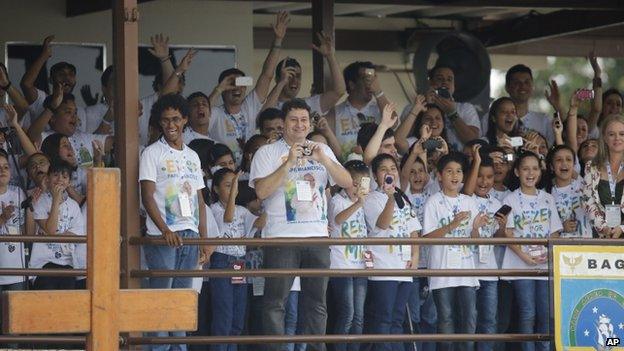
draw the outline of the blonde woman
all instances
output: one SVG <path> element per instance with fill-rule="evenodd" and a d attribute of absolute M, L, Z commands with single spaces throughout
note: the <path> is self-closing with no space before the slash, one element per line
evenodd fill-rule
<path fill-rule="evenodd" d="M 605 118 L 601 125 L 601 133 L 602 137 L 599 141 L 599 150 L 595 159 L 587 163 L 584 180 L 583 194 L 586 211 L 593 226 L 594 237 L 607 238 L 622 238 L 624 230 L 622 216 L 624 185 L 624 116 L 620 114 L 614 114 Z"/>

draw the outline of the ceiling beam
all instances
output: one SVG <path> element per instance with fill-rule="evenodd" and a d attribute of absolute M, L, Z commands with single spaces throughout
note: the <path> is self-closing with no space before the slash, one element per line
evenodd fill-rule
<path fill-rule="evenodd" d="M 87 1 L 83 0 L 66 0 L 66 17 L 72 17 L 91 13 L 108 10 L 112 9 L 112 0 L 91 0 Z M 137 3 L 142 3 L 154 0 L 137 0 Z"/>
<path fill-rule="evenodd" d="M 526 43 L 599 29 L 624 23 L 624 12 L 598 11 L 575 11 L 565 10 L 541 15 L 531 15 L 519 18 L 497 22 L 486 27 L 475 29 L 470 32 L 480 39 L 487 48 L 497 48 L 509 45 Z"/>
<path fill-rule="evenodd" d="M 345 0 L 335 0 L 335 3 L 381 4 L 390 5 L 436 6 L 437 7 L 480 7 L 503 8 L 542 9 L 599 10 L 620 11 L 624 11 L 624 2 L 620 0 L 443 0 Z M 310 3 L 310 0 L 276 0 L 283 2 L 303 2 Z M 239 1 L 259 1 L 257 0 L 236 0 Z"/>

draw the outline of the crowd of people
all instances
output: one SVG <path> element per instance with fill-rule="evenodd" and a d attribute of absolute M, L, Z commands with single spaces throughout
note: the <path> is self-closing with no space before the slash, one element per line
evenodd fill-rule
<path fill-rule="evenodd" d="M 494 100 L 485 116 L 480 117 L 471 103 L 455 101 L 454 67 L 439 63 L 430 69 L 427 94 L 417 96 L 401 113 L 384 92 L 372 62 L 351 62 L 342 70 L 336 58 L 331 35 L 319 33 L 317 50 L 327 61 L 332 81 L 323 93 L 299 99 L 302 69 L 296 59 L 279 55 L 289 20 L 288 13 L 279 13 L 273 26 L 274 41 L 254 86 L 237 82 L 247 74 L 234 68 L 222 71 L 212 91 L 184 93 L 186 75 L 196 53 L 191 49 L 175 67 L 165 35 L 153 36 L 151 53 L 161 62 L 161 72 L 154 81 L 154 94 L 141 99 L 139 180 L 145 236 L 163 236 L 168 246 L 145 245 L 142 249 L 147 269 L 336 269 L 547 269 L 548 249 L 541 245 L 406 245 L 268 246 L 264 247 L 184 245 L 188 238 L 360 238 L 488 238 L 495 237 L 538 238 L 570 237 L 622 239 L 623 235 L 624 151 L 623 93 L 613 88 L 603 91 L 601 69 L 593 53 L 588 58 L 594 73 L 591 90 L 581 88 L 565 100 L 553 80 L 547 97 L 553 109 L 549 114 L 529 110 L 534 90 L 532 69 L 520 63 L 506 71 L 505 95 Z M 390 334 L 417 333 L 550 333 L 549 287 L 547 277 L 456 277 L 413 278 L 409 276 L 220 278 L 149 278 L 148 288 L 187 288 L 195 285 L 200 292 L 199 335 Z M 0 119 L 5 127 L 0 135 L 0 230 L 2 235 L 86 235 L 86 168 L 115 166 L 114 157 L 114 125 L 121 117 L 113 111 L 114 67 L 107 67 L 101 77 L 103 99 L 90 106 L 77 106 L 73 93 L 79 71 L 69 62 L 60 62 L 49 68 L 51 95 L 36 87 L 35 79 L 53 54 L 52 36 L 44 40 L 41 52 L 18 84 L 9 80 L 5 66 L 0 66 L 0 98 L 11 102 L 0 107 Z M 85 244 L 1 243 L 0 268 L 85 268 Z M 327 344 L 335 350 L 505 350 L 504 345 L 492 342 Z M 34 277 L 0 276 L 0 291 L 32 289 L 68 289 L 84 287 L 84 280 L 71 277 Z M 211 346 L 209 350 L 326 350 L 323 343 Z M 525 342 L 508 349 L 549 350 L 548 342 Z M 186 345 L 153 345 L 150 350 L 187 350 Z M 589 104 L 589 115 L 577 113 L 582 104 Z M 179 332 L 156 332 L 150 335 L 181 336 Z"/>

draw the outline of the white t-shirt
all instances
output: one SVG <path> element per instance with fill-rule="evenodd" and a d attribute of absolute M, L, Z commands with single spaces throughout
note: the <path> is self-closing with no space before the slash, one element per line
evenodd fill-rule
<path fill-rule="evenodd" d="M 460 194 L 456 197 L 450 197 L 443 194 L 443 192 L 438 192 L 430 197 L 425 204 L 425 215 L 423 234 L 427 235 L 435 230 L 451 223 L 454 217 L 458 212 L 467 211 L 471 212 L 469 219 L 463 222 L 455 229 L 451 232 L 446 234 L 444 237 L 470 237 L 474 219 L 477 214 L 476 210 L 477 206 L 472 197 Z M 472 251 L 468 245 L 432 245 L 430 249 L 430 253 L 428 269 L 475 269 L 475 264 Z M 478 287 L 479 283 L 477 277 L 430 277 L 430 290 L 452 287 L 466 286 L 473 287 Z"/>
<path fill-rule="evenodd" d="M 242 103 L 240 112 L 233 114 L 227 112 L 224 105 L 217 106 L 212 108 L 209 129 L 209 135 L 218 143 L 226 144 L 234 154 L 238 164 L 242 159 L 242 150 L 237 139 L 242 139 L 245 141 L 255 134 L 256 130 L 256 118 L 262 107 L 262 102 L 254 90 L 246 96 Z"/>
<path fill-rule="evenodd" d="M 78 131 L 76 131 L 72 136 L 68 137 L 74 151 L 78 166 L 82 168 L 87 168 L 93 166 L 93 156 L 94 154 L 92 142 L 95 140 L 99 140 L 104 146 L 108 135 L 101 135 L 85 133 Z M 50 135 L 54 133 L 53 131 L 42 133 L 42 142 Z"/>
<path fill-rule="evenodd" d="M 376 99 L 371 99 L 366 106 L 359 110 L 351 105 L 348 99 L 335 107 L 335 134 L 341 146 L 341 156 L 345 159 L 352 153 L 352 149 L 357 145 L 357 135 L 361 124 L 369 122 L 373 122 L 378 123 L 381 117 L 381 114 Z M 364 118 L 357 117 L 359 113 Z"/>
<path fill-rule="evenodd" d="M 490 196 L 496 199 L 500 202 L 502 202 L 507 195 L 512 192 L 510 190 L 506 189 L 502 191 L 496 190 L 495 188 L 491 188 L 488 194 Z"/>
<path fill-rule="evenodd" d="M 332 238 L 365 238 L 367 235 L 366 223 L 364 217 L 364 211 L 361 207 L 347 219 L 339 225 L 334 221 L 337 215 L 354 204 L 344 191 L 342 191 L 332 197 L 329 206 L 330 233 Z M 359 245 L 340 245 L 330 246 L 331 269 L 355 269 L 364 268 L 364 258 L 363 253 L 366 249 L 366 245 Z"/>
<path fill-rule="evenodd" d="M 101 102 L 99 102 L 96 104 L 85 108 L 86 127 L 85 129 L 86 133 L 94 133 L 100 125 L 103 119 L 104 115 L 108 112 L 109 106 Z M 113 131 L 114 133 L 114 126 Z"/>
<path fill-rule="evenodd" d="M 545 191 L 537 190 L 537 195 L 527 195 L 523 193 L 518 189 L 511 193 L 502 202 L 513 209 L 508 216 L 507 228 L 512 228 L 514 237 L 519 238 L 548 238 L 553 233 L 562 230 L 562 223 L 557 213 L 557 209 L 553 197 Z M 539 264 L 534 266 L 526 264 L 513 250 L 507 249 L 503 260 L 502 269 L 548 269 L 547 263 Z M 523 245 L 522 250 L 530 255 L 534 255 L 538 256 L 547 254 L 547 247 L 539 245 Z M 547 277 L 501 277 L 501 279 L 510 280 L 526 279 L 543 280 L 547 280 Z"/>
<path fill-rule="evenodd" d="M 473 199 L 477 205 L 477 214 L 482 213 L 487 214 L 488 221 L 487 224 L 479 229 L 479 236 L 490 238 L 499 230 L 499 224 L 494 217 L 496 213 L 501 207 L 501 202 L 491 196 L 486 198 L 473 195 Z M 477 245 L 472 246 L 475 265 L 476 269 L 499 269 L 498 264 L 497 264 L 493 245 Z M 479 280 L 490 281 L 497 281 L 499 280 L 498 276 L 493 276 L 491 277 L 478 277 Z"/>
<path fill-rule="evenodd" d="M 263 237 L 328 237 L 327 203 L 325 188 L 328 182 L 333 185 L 333 180 L 324 166 L 310 158 L 305 158 L 298 161 L 295 167 L 290 168 L 282 185 L 266 199 L 262 201 L 267 215 L 267 222 L 263 232 Z M 255 154 L 251 165 L 249 185 L 254 189 L 256 179 L 267 177 L 277 170 L 287 160 L 290 147 L 284 140 L 280 139 L 274 143 L 262 146 Z M 335 163 L 339 164 L 330 148 L 324 144 L 318 144 L 321 151 Z M 307 200 L 311 192 L 312 201 Z M 298 187 L 302 194 L 298 195 Z"/>
<path fill-rule="evenodd" d="M 158 93 L 154 93 L 139 99 L 142 106 L 142 113 L 139 119 L 139 124 L 138 122 L 139 130 L 139 137 L 140 145 L 147 145 L 149 141 L 149 121 L 152 107 L 158 99 L 159 97 Z"/>
<path fill-rule="evenodd" d="M 76 253 L 77 245 L 73 244 L 49 243 L 34 243 L 31 254 L 29 266 L 32 268 L 40 268 L 48 263 L 52 263 L 60 265 L 68 265 L 75 268 L 79 268 L 80 255 Z M 67 197 L 59 208 L 57 233 L 63 233 L 70 232 L 74 234 L 83 236 L 86 235 L 85 221 L 79 205 L 72 199 Z M 33 216 L 35 220 L 44 220 L 48 218 L 52 203 L 52 196 L 49 192 L 45 192 L 33 206 L 34 212 Z M 65 192 L 64 196 L 68 196 Z"/>
<path fill-rule="evenodd" d="M 561 237 L 575 237 L 592 238 L 592 227 L 588 216 L 581 206 L 582 192 L 581 194 L 582 179 L 579 177 L 571 182 L 569 185 L 560 188 L 554 185 L 551 191 L 551 195 L 553 196 L 561 222 L 563 222 L 571 218 L 577 219 L 577 231 L 568 233 L 564 232 L 561 233 Z"/>
<path fill-rule="evenodd" d="M 412 232 L 419 231 L 422 229 L 421 225 L 416 216 L 412 217 L 409 204 L 406 203 L 401 210 L 395 202 L 392 221 L 388 229 L 380 229 L 376 224 L 388 200 L 388 195 L 379 191 L 374 191 L 369 194 L 366 199 L 364 205 L 364 209 L 365 219 L 367 224 L 369 237 L 410 238 Z M 373 257 L 374 268 L 379 269 L 405 269 L 407 262 L 411 260 L 411 245 L 373 245 L 369 247 Z M 369 277 L 369 280 L 378 281 L 403 281 L 412 282 L 412 277 L 401 276 L 403 277 Z"/>
<path fill-rule="evenodd" d="M 213 141 L 208 135 L 205 135 L 195 131 L 189 126 L 188 126 L 184 129 L 183 133 L 183 137 L 184 143 L 188 145 L 190 142 L 196 139 L 203 139 Z"/>
<path fill-rule="evenodd" d="M 422 192 L 418 193 L 412 193 L 409 185 L 405 192 L 408 197 L 412 203 L 413 207 L 416 212 L 418 220 L 421 224 L 424 223 L 424 218 L 425 204 L 429 197 L 434 193 L 438 192 L 440 190 L 431 191 L 431 185 L 432 181 L 430 180 L 425 186 Z M 419 268 L 426 268 L 428 264 L 430 247 L 429 245 L 419 245 Z"/>
<path fill-rule="evenodd" d="M 155 183 L 154 200 L 165 223 L 172 231 L 192 230 L 198 233 L 199 213 L 197 191 L 205 187 L 201 170 L 199 157 L 194 151 L 184 144 L 182 150 L 177 150 L 169 146 L 165 139 L 161 138 L 146 148 L 141 155 L 139 173 L 139 181 L 151 181 Z M 160 231 L 148 214 L 146 223 L 148 235 L 161 235 Z"/>
<path fill-rule="evenodd" d="M 217 202 L 210 206 L 211 209 L 219 229 L 222 238 L 238 238 L 253 237 L 256 230 L 253 226 L 255 221 L 258 217 L 253 214 L 247 209 L 244 207 L 236 205 L 233 220 L 231 223 L 225 223 L 224 218 L 225 210 L 221 203 Z M 225 246 L 221 245 L 216 247 L 215 251 L 220 253 L 237 257 L 241 257 L 245 256 L 246 250 L 246 246 Z"/>
<path fill-rule="evenodd" d="M 26 196 L 20 188 L 9 185 L 6 192 L 0 195 L 0 203 L 4 207 L 12 205 L 15 209 L 12 216 L 4 225 L 0 226 L 0 235 L 20 235 L 25 222 L 25 211 L 20 208 L 21 202 L 26 199 Z M 22 243 L 8 242 L 0 243 L 0 268 L 25 268 L 25 261 L 24 248 Z M 0 285 L 5 285 L 23 282 L 24 278 L 20 276 L 0 276 Z"/>
<path fill-rule="evenodd" d="M 554 131 L 552 127 L 552 118 L 553 117 L 541 112 L 529 111 L 525 116 L 518 118 L 521 123 L 521 131 L 524 135 L 528 130 L 533 130 L 538 132 L 545 137 L 547 142 L 549 146 L 553 145 L 555 140 Z"/>

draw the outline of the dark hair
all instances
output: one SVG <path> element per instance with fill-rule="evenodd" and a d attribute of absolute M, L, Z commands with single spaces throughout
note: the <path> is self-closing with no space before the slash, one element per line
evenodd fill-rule
<path fill-rule="evenodd" d="M 506 73 L 505 78 L 505 82 L 506 86 L 510 84 L 513 75 L 517 73 L 528 73 L 533 79 L 532 71 L 528 66 L 521 64 L 517 64 L 508 69 Z"/>
<path fill-rule="evenodd" d="M 307 134 L 306 139 L 310 139 L 315 136 L 321 136 L 327 140 L 327 138 L 320 132 L 317 130 L 315 130 Z"/>
<path fill-rule="evenodd" d="M 245 74 L 242 70 L 235 68 L 230 68 L 221 72 L 218 78 L 218 83 L 220 83 L 227 77 L 231 75 L 236 75 L 245 76 Z"/>
<path fill-rule="evenodd" d="M 347 161 L 344 165 L 344 168 L 352 175 L 356 174 L 365 176 L 364 175 L 368 176 L 370 174 L 370 170 L 369 168 L 363 161 L 359 160 L 349 160 L 351 161 Z"/>
<path fill-rule="evenodd" d="M 186 99 L 189 103 L 194 99 L 200 97 L 207 99 L 210 106 L 210 101 L 209 97 L 202 92 L 201 91 L 197 91 L 190 94 Z"/>
<path fill-rule="evenodd" d="M 285 114 L 282 110 L 275 108 L 268 108 L 260 112 L 260 113 L 257 118 L 257 126 L 261 132 L 264 127 L 264 123 L 271 120 L 278 119 L 284 120 L 285 118 Z"/>
<path fill-rule="evenodd" d="M 486 141 L 482 139 L 473 139 L 464 144 L 464 147 L 471 147 L 475 145 L 481 145 L 480 154 L 487 154 L 487 152 L 482 152 L 486 150 L 483 150 L 489 148 L 489 143 Z"/>
<path fill-rule="evenodd" d="M 226 155 L 229 155 L 235 160 L 234 154 L 228 146 L 224 144 L 218 143 L 215 143 L 210 151 L 210 159 L 209 157 L 211 167 L 216 165 L 216 161 L 220 158 Z"/>
<path fill-rule="evenodd" d="M 513 170 L 519 170 L 521 164 L 523 160 L 531 157 L 535 158 L 539 163 L 540 159 L 538 155 L 530 151 L 521 151 L 517 156 L 513 166 Z M 520 187 L 520 182 L 518 176 L 515 175 L 515 172 L 509 171 L 505 183 L 509 190 L 514 191 Z M 543 181 L 545 178 L 543 172 L 540 167 L 541 177 L 540 175 L 540 181 L 535 185 L 539 189 L 543 188 Z"/>
<path fill-rule="evenodd" d="M 59 106 L 66 103 L 70 101 L 75 101 L 75 97 L 73 94 L 69 93 L 64 93 L 63 96 L 61 103 Z M 43 105 L 44 106 L 49 106 L 54 98 L 54 96 L 52 95 L 48 95 L 45 99 Z"/>
<path fill-rule="evenodd" d="M 235 172 L 228 168 L 221 168 L 214 173 L 212 179 L 212 187 L 211 192 L 212 197 L 214 200 L 214 202 L 217 202 L 219 198 L 218 195 L 215 190 L 221 183 L 226 175 L 231 173 L 232 174 L 236 174 Z"/>
<path fill-rule="evenodd" d="M 113 76 L 114 70 L 112 65 L 109 65 L 104 71 L 101 76 L 101 85 L 104 86 L 108 87 L 108 85 L 112 76 Z"/>
<path fill-rule="evenodd" d="M 288 58 L 282 60 L 277 64 L 275 72 L 275 80 L 278 81 L 281 79 L 281 71 L 283 66 L 290 67 L 300 68 L 301 70 L 301 66 L 300 64 L 296 59 L 292 58 Z"/>
<path fill-rule="evenodd" d="M 374 175 L 376 176 L 377 171 L 383 161 L 388 160 L 390 160 L 398 167 L 397 161 L 396 160 L 392 155 L 384 153 L 378 155 L 372 160 L 371 165 L 372 170 Z"/>
<path fill-rule="evenodd" d="M 445 68 L 451 70 L 455 75 L 455 68 L 448 64 L 442 63 L 436 63 L 434 67 L 431 68 L 428 72 L 428 79 L 433 79 L 437 70 Z"/>
<path fill-rule="evenodd" d="M 553 166 L 554 157 L 558 152 L 562 150 L 566 150 L 570 152 L 573 157 L 573 161 L 576 160 L 576 155 L 573 149 L 566 145 L 556 145 L 550 149 L 546 158 L 546 162 L 547 168 L 544 179 L 546 179 L 545 187 L 548 192 L 550 192 L 554 183 L 556 176 Z"/>
<path fill-rule="evenodd" d="M 513 100 L 508 97 L 500 97 L 492 102 L 487 116 L 488 120 L 488 130 L 486 134 L 486 137 L 490 145 L 497 146 L 498 144 L 496 133 L 497 129 L 496 122 L 496 114 L 498 113 L 501 106 L 504 102 L 511 102 L 513 105 Z M 520 132 L 519 119 L 517 119 L 515 125 L 509 135 L 511 137 L 519 136 Z"/>
<path fill-rule="evenodd" d="M 347 93 L 350 93 L 349 82 L 357 83 L 359 77 L 359 72 L 361 68 L 368 69 L 374 69 L 375 67 L 373 63 L 369 61 L 357 61 L 348 65 L 343 71 L 343 75 L 346 86 Z"/>
<path fill-rule="evenodd" d="M 161 118 L 164 111 L 168 109 L 171 109 L 179 111 L 183 118 L 188 118 L 189 114 L 189 109 L 188 104 L 186 99 L 178 94 L 170 93 L 162 96 L 155 102 L 151 109 L 150 114 L 149 125 L 153 127 L 162 132 L 162 128 L 159 122 Z"/>
<path fill-rule="evenodd" d="M 418 115 L 412 128 L 412 132 L 410 134 L 420 140 L 420 130 L 424 122 L 424 115 L 428 109 L 437 109 L 442 116 L 443 129 L 440 135 L 444 140 L 448 140 L 447 137 L 447 132 L 445 114 L 440 107 L 434 104 L 426 104 L 426 110 L 422 110 Z"/>
<path fill-rule="evenodd" d="M 376 123 L 372 122 L 368 122 L 361 125 L 357 136 L 357 144 L 364 150 L 372 138 L 378 127 Z M 384 134 L 382 141 L 394 136 L 394 130 L 389 127 Z"/>
<path fill-rule="evenodd" d="M 251 149 L 254 144 L 261 139 L 264 139 L 265 143 L 268 139 L 264 136 L 260 134 L 255 134 L 248 139 L 245 144 L 242 151 L 243 155 L 241 163 L 241 170 L 246 171 L 244 172 L 249 172 L 251 164 L 252 159 L 249 160 L 244 156 L 251 152 Z"/>
<path fill-rule="evenodd" d="M 75 75 L 76 73 L 76 68 L 74 65 L 67 62 L 62 61 L 55 64 L 50 68 L 50 75 L 51 77 L 62 70 L 67 69 L 71 70 Z"/>
<path fill-rule="evenodd" d="M 442 156 L 438 161 L 436 166 L 436 170 L 440 173 L 442 173 L 444 169 L 449 163 L 453 162 L 458 163 L 461 167 L 463 172 L 465 171 L 466 165 L 466 160 L 465 156 L 461 153 L 457 152 L 450 152 L 450 153 Z"/>
<path fill-rule="evenodd" d="M 8 163 L 9 161 L 9 156 L 8 154 L 5 150 L 0 148 L 0 157 L 5 158 Z"/>
<path fill-rule="evenodd" d="M 45 155 L 52 161 L 60 160 L 60 151 L 59 153 L 61 141 L 63 138 L 67 138 L 67 136 L 63 134 L 59 133 L 53 133 L 44 139 L 41 145 L 41 152 Z"/>
<path fill-rule="evenodd" d="M 624 96 L 623 95 L 618 89 L 614 88 L 611 88 L 602 93 L 602 98 L 604 102 L 608 96 L 611 95 L 616 95 L 620 97 L 620 100 L 624 100 Z"/>
<path fill-rule="evenodd" d="M 304 99 L 296 98 L 290 100 L 285 102 L 282 107 L 282 111 L 285 117 L 291 110 L 298 109 L 302 109 L 307 110 L 309 115 L 311 113 L 311 109 L 305 101 Z"/>
<path fill-rule="evenodd" d="M 401 170 L 405 167 L 407 160 L 408 159 L 411 152 L 411 149 L 410 152 L 403 155 L 400 161 L 400 166 Z M 425 163 L 420 157 L 416 157 L 414 163 L 418 163 L 422 164 L 427 170 L 427 166 Z"/>
<path fill-rule="evenodd" d="M 57 158 L 58 159 L 52 159 L 48 170 L 48 174 L 60 173 L 61 174 L 65 173 L 71 178 L 72 175 L 75 170 L 75 168 L 65 161 Z"/>
<path fill-rule="evenodd" d="M 212 140 L 204 139 L 193 139 L 187 146 L 196 152 L 200 160 L 201 168 L 206 171 L 210 169 L 210 153 L 214 143 Z"/>

